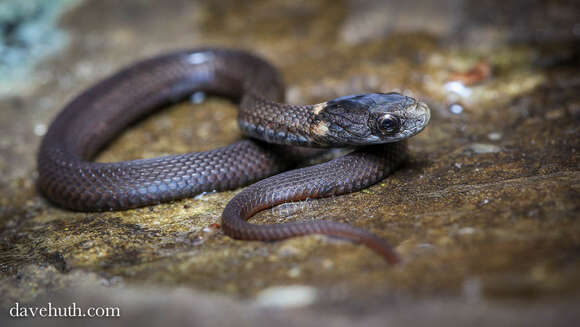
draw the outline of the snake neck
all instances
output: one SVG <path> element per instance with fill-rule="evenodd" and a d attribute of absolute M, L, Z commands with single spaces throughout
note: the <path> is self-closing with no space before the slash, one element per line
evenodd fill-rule
<path fill-rule="evenodd" d="M 305 146 L 320 146 L 320 142 L 313 137 L 312 132 L 316 125 L 317 120 L 315 111 L 316 105 L 295 105 L 279 103 L 249 90 L 244 96 L 241 101 L 238 119 L 238 123 L 242 131 L 245 135 L 271 143 L 296 145 Z"/>

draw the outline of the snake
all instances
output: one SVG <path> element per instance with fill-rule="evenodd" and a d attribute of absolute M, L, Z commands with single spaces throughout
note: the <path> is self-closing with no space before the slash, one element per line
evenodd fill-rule
<path fill-rule="evenodd" d="M 238 240 L 274 241 L 310 234 L 322 234 L 358 242 L 375 251 L 391 263 L 398 263 L 401 259 L 388 242 L 372 233 L 341 222 L 318 220 L 272 224 L 252 224 L 247 220 L 257 213 L 283 203 L 342 195 L 361 190 L 380 181 L 400 166 L 408 156 L 406 140 L 424 129 L 430 118 L 430 111 L 425 103 L 399 93 L 370 93 L 345 96 L 312 105 L 297 105 L 284 102 L 285 88 L 281 73 L 265 59 L 248 51 L 223 48 L 200 48 L 174 51 L 143 60 L 120 70 L 89 88 L 71 100 L 54 119 L 43 138 L 38 151 L 38 189 L 51 202 L 61 207 L 76 211 L 97 211 L 122 210 L 161 203 L 193 196 L 205 192 L 232 190 L 254 183 L 236 194 L 226 205 L 221 218 L 223 233 Z M 196 92 L 202 92 L 229 98 L 238 103 L 238 125 L 244 137 L 232 144 L 212 150 L 117 162 L 95 162 L 96 155 L 130 125 L 162 107 L 185 100 Z M 354 147 L 353 151 L 343 156 L 315 165 L 292 169 L 307 156 L 307 147 L 319 148 Z"/>

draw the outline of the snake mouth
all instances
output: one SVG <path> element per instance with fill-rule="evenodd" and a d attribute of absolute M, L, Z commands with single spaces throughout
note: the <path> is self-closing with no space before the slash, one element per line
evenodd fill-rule
<path fill-rule="evenodd" d="M 417 134 L 423 130 L 428 124 L 431 118 L 430 114 L 430 110 L 426 103 L 419 101 L 418 100 L 412 110 L 417 120 L 414 125 L 409 131 L 409 137 Z"/>
<path fill-rule="evenodd" d="M 419 102 L 417 105 L 424 113 L 423 118 L 423 120 L 421 124 L 422 127 L 420 131 L 426 127 L 429 122 L 431 117 L 430 113 L 430 109 L 427 105 L 427 104 L 423 102 Z"/>

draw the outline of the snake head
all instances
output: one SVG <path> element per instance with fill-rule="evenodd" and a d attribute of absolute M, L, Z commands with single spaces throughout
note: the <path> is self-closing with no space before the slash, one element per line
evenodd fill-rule
<path fill-rule="evenodd" d="M 430 110 L 426 104 L 398 93 L 370 93 L 368 94 L 352 95 L 338 98 L 314 106 L 313 111 L 315 115 L 311 129 L 315 141 L 326 146 L 349 145 L 365 145 L 396 142 L 410 137 L 422 131 L 428 123 L 430 118 Z"/>

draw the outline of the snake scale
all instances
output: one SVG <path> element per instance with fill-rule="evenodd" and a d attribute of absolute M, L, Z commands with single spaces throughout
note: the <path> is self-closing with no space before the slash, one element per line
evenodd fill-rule
<path fill-rule="evenodd" d="M 284 85 L 277 69 L 259 57 L 244 51 L 229 49 L 207 48 L 178 51 L 141 61 L 110 76 L 74 98 L 56 117 L 44 137 L 38 153 L 38 185 L 42 194 L 55 204 L 72 210 L 87 211 L 121 210 L 180 199 L 204 192 L 234 189 L 259 181 L 240 192 L 226 205 L 222 217 L 223 232 L 236 239 L 270 241 L 310 234 L 324 234 L 348 239 L 363 244 L 376 251 L 391 263 L 399 262 L 399 258 L 386 241 L 366 231 L 341 223 L 329 221 L 314 221 L 264 225 L 251 224 L 246 221 L 257 212 L 285 202 L 334 196 L 361 190 L 384 178 L 401 164 L 407 155 L 406 139 L 420 132 L 428 123 L 430 116 L 428 107 L 423 103 L 397 93 L 373 93 L 348 96 L 313 105 L 293 105 L 284 103 Z M 225 147 L 209 151 L 111 163 L 93 162 L 95 155 L 131 123 L 165 105 L 183 100 L 197 91 L 226 96 L 239 102 L 238 123 L 246 138 Z M 303 158 L 301 147 L 340 147 L 357 146 L 356 150 L 344 156 L 313 166 L 281 172 L 292 167 Z"/>

